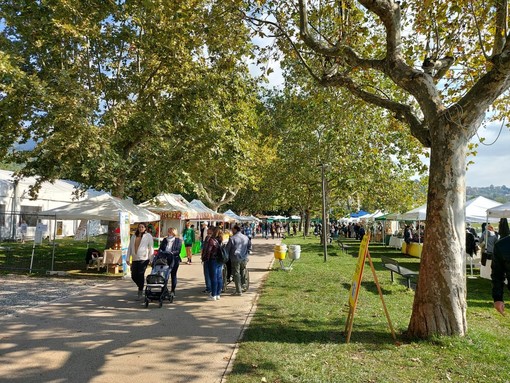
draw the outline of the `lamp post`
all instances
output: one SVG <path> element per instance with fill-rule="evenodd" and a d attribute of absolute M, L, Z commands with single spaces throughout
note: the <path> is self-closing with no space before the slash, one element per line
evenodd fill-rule
<path fill-rule="evenodd" d="M 326 164 L 322 163 L 321 164 L 322 190 L 322 238 L 323 246 L 324 262 L 328 261 L 327 260 L 327 228 L 328 226 L 326 220 L 327 217 L 326 212 L 327 211 L 326 204 L 326 187 L 325 170 Z"/>

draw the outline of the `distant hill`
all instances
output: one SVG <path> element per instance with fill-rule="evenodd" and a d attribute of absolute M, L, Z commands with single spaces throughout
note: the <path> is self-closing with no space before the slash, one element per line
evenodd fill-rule
<path fill-rule="evenodd" d="M 510 201 L 510 188 L 506 187 L 505 185 L 501 186 L 496 186 L 492 185 L 487 187 L 473 187 L 467 186 L 466 191 L 467 196 L 467 200 L 479 196 L 481 196 L 497 201 L 501 203 L 505 203 Z"/>

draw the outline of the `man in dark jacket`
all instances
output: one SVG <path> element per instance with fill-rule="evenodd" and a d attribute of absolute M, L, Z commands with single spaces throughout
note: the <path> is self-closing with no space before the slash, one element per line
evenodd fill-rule
<path fill-rule="evenodd" d="M 171 274 L 171 294 L 175 296 L 175 291 L 177 283 L 177 273 L 181 259 L 180 255 L 183 242 L 183 240 L 177 237 L 177 229 L 172 227 L 168 229 L 168 236 L 163 239 L 161 243 L 159 248 L 158 255 L 161 256 L 166 257 L 168 265 L 171 267 L 170 276 Z"/>
<path fill-rule="evenodd" d="M 494 308 L 503 315 L 504 311 L 503 293 L 505 284 L 505 278 L 510 282 L 510 235 L 501 239 L 495 243 L 493 254 L 491 280 L 492 278 L 492 295 L 494 302 Z"/>
<path fill-rule="evenodd" d="M 235 225 L 232 229 L 233 235 L 230 237 L 226 247 L 232 266 L 232 271 L 235 283 L 236 291 L 233 295 L 241 296 L 243 291 L 243 285 L 246 283 L 242 279 L 248 260 L 248 256 L 251 251 L 251 239 L 242 233 L 239 225 Z"/>

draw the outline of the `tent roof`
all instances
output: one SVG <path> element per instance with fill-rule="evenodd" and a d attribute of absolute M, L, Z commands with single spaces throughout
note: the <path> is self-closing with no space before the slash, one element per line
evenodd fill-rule
<path fill-rule="evenodd" d="M 369 215 L 370 213 L 363 210 L 361 210 L 355 213 L 351 213 L 350 216 L 352 218 L 360 218 L 364 216 Z"/>
<path fill-rule="evenodd" d="M 194 209 L 186 199 L 179 194 L 161 193 L 152 199 L 141 204 L 139 206 L 143 207 L 160 215 L 162 219 L 166 218 L 183 220 L 188 219 L 201 219 L 200 212 Z M 208 219 L 207 217 L 203 217 L 204 219 Z"/>
<path fill-rule="evenodd" d="M 223 214 L 216 212 L 208 207 L 201 201 L 197 199 L 194 199 L 189 203 L 193 208 L 205 216 L 203 217 L 214 221 L 223 221 L 225 218 L 224 214 Z"/>
<path fill-rule="evenodd" d="M 499 202 L 480 196 L 470 200 L 466 202 L 465 212 L 466 218 L 466 222 L 477 222 L 482 223 L 487 221 L 487 210 L 502 205 Z M 494 218 L 489 218 L 489 221 L 493 222 L 497 221 L 497 217 L 492 217 Z"/>
<path fill-rule="evenodd" d="M 426 212 L 427 204 L 418 207 L 400 215 L 400 220 L 409 221 L 424 221 L 426 218 Z"/>
<path fill-rule="evenodd" d="M 136 205 L 130 200 L 122 200 L 105 194 L 96 197 L 90 198 L 86 200 L 74 202 L 60 207 L 40 212 L 41 215 L 54 215 L 57 219 L 72 220 L 86 219 L 91 220 L 119 221 L 119 212 L 128 212 L 130 215 L 130 223 L 141 222 L 145 222 L 160 221 L 160 216 Z"/>
<path fill-rule="evenodd" d="M 507 202 L 507 203 L 496 206 L 491 208 L 487 210 L 487 215 L 489 218 L 510 218 L 510 202 Z"/>
<path fill-rule="evenodd" d="M 44 182 L 38 194 L 38 200 L 45 200 L 67 202 L 73 201 L 74 197 L 75 185 L 70 182 L 62 180 L 56 180 L 53 182 Z M 13 172 L 5 170 L 0 170 L 0 181 L 1 185 L 0 190 L 0 197 L 7 196 L 8 190 L 13 187 L 14 181 Z M 27 177 L 19 180 L 17 187 L 17 196 L 22 199 L 24 198 L 29 199 L 28 192 L 30 187 L 36 183 L 36 177 Z"/>
<path fill-rule="evenodd" d="M 231 210 L 230 209 L 226 211 L 223 214 L 227 216 L 236 220 L 237 221 L 242 221 L 242 218 Z"/>

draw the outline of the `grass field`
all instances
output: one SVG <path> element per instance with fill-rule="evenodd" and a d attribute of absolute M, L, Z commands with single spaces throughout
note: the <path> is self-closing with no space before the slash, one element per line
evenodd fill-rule
<path fill-rule="evenodd" d="M 301 244 L 301 259 L 295 263 L 291 273 L 272 269 L 263 288 L 256 313 L 244 335 L 228 383 L 265 382 L 283 383 L 288 382 L 403 382 L 510 382 L 510 318 L 499 315 L 492 307 L 489 281 L 485 279 L 467 279 L 468 319 L 469 333 L 464 337 L 442 337 L 424 341 L 408 341 L 404 335 L 410 317 L 414 291 L 404 287 L 404 279 L 397 277 L 393 284 L 390 280 L 390 272 L 382 268 L 379 257 L 383 254 L 399 260 L 405 267 L 418 270 L 419 259 L 407 257 L 395 250 L 375 244 L 369 247 L 393 325 L 397 334 L 397 343 L 392 338 L 370 267 L 366 264 L 350 343 L 346 344 L 344 330 L 348 312 L 348 295 L 357 259 L 332 246 L 326 263 L 317 239 L 292 238 L 284 242 L 288 244 Z M 356 254 L 360 242 L 346 240 L 351 246 L 348 253 Z"/>
<path fill-rule="evenodd" d="M 46 240 L 41 244 L 34 247 L 32 242 L 23 243 L 15 242 L 3 242 L 0 247 L 0 273 L 9 273 L 28 274 L 32 262 L 32 275 L 37 276 L 45 276 L 47 270 L 64 271 L 75 276 L 92 276 L 105 275 L 105 272 L 97 272 L 97 270 L 86 270 L 85 257 L 87 246 L 87 241 L 76 241 L 72 238 L 57 239 L 54 248 L 53 244 Z M 106 242 L 106 236 L 98 236 L 90 239 L 88 245 L 94 248 L 103 249 Z M 32 252 L 34 255 L 32 260 Z"/>

